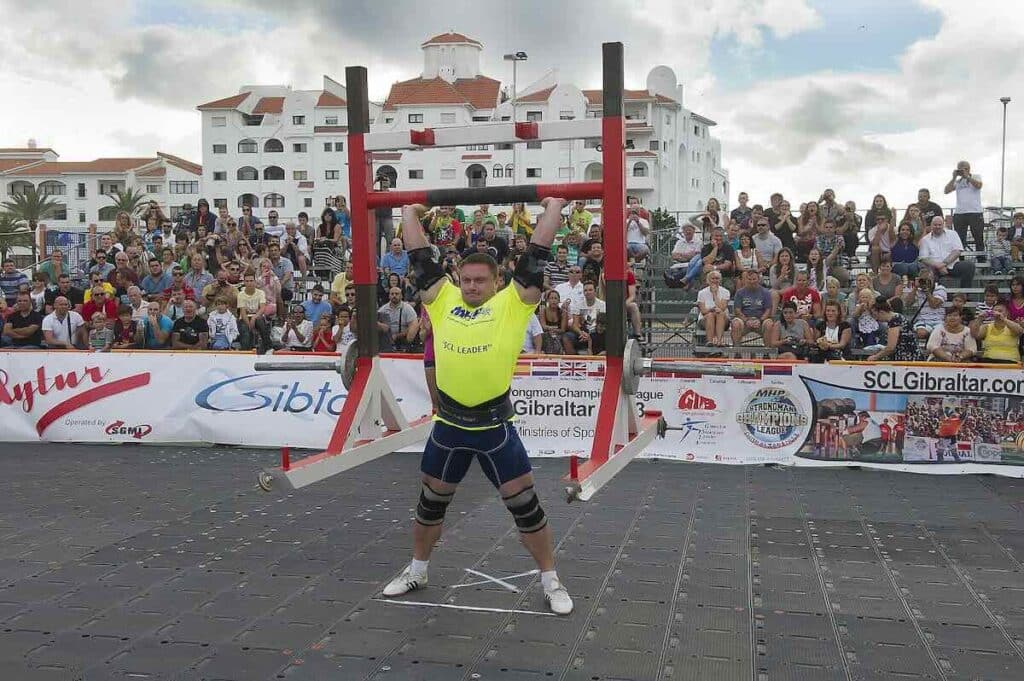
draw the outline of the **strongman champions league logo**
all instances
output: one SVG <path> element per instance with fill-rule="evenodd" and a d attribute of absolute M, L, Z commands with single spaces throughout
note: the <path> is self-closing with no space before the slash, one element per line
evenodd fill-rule
<path fill-rule="evenodd" d="M 800 411 L 796 400 L 788 391 L 776 388 L 762 388 L 752 394 L 737 414 L 736 419 L 744 434 L 751 443 L 766 449 L 779 449 L 795 443 L 802 435 L 809 421 L 808 417 Z"/>

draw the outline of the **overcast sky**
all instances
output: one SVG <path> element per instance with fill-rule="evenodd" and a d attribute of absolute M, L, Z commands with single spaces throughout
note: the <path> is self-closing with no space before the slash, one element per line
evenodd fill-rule
<path fill-rule="evenodd" d="M 649 68 L 662 63 L 673 68 L 684 85 L 685 106 L 716 121 L 734 194 L 745 188 L 757 203 L 780 190 L 796 204 L 817 197 L 826 185 L 864 207 L 875 193 L 885 193 L 891 205 L 906 206 L 921 185 L 938 195 L 959 158 L 967 158 L 984 180 L 984 201 L 999 203 L 1002 96 L 1012 96 L 1007 127 L 1006 204 L 1024 206 L 1024 3 L 1019 0 L 585 0 L 449 1 L 440 3 L 405 0 L 377 3 L 328 0 L 285 2 L 278 0 L 104 0 L 100 2 L 0 0 L 0 146 L 22 146 L 29 137 L 60 152 L 62 160 L 86 160 L 101 156 L 149 156 L 159 149 L 201 162 L 198 104 L 236 93 L 241 84 L 288 84 L 298 89 L 319 89 L 323 73 L 343 81 L 344 65 L 363 64 L 369 68 L 371 97 L 382 100 L 391 82 L 418 76 L 421 63 L 420 42 L 437 33 L 453 29 L 484 42 L 483 73 L 508 82 L 512 75 L 501 54 L 522 49 L 530 54 L 518 77 L 521 86 L 557 67 L 561 81 L 600 88 L 600 42 L 614 39 L 626 43 L 627 87 L 642 88 Z"/>

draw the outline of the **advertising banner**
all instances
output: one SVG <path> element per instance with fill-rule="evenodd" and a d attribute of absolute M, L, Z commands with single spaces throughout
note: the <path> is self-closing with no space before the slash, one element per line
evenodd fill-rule
<path fill-rule="evenodd" d="M 859 364 L 855 365 L 754 364 L 752 377 L 728 378 L 694 372 L 684 375 L 656 374 L 642 379 L 636 398 L 638 412 L 661 411 L 671 429 L 664 439 L 655 440 L 643 456 L 683 461 L 741 464 L 762 463 L 823 466 L 860 466 L 942 473 L 985 472 L 1024 477 L 1024 370 L 916 365 Z M 256 355 L 233 353 L 120 353 L 0 352 L 0 441 L 207 443 L 268 447 L 323 448 L 347 396 L 338 376 L 330 372 L 255 372 Z M 603 359 L 543 358 L 520 359 L 511 390 L 517 428 L 533 456 L 586 456 L 593 436 L 604 371 Z M 414 420 L 430 409 L 421 361 L 414 357 L 388 357 L 380 362 L 406 416 Z M 301 361 L 309 357 L 277 354 L 274 361 Z"/>

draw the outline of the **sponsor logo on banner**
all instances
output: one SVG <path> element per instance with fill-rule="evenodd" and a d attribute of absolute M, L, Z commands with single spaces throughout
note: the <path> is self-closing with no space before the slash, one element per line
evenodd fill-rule
<path fill-rule="evenodd" d="M 687 389 L 680 394 L 677 406 L 679 410 L 686 411 L 704 411 L 717 409 L 717 404 L 715 400 L 709 397 L 704 396 L 692 389 Z"/>
<path fill-rule="evenodd" d="M 751 443 L 766 449 L 778 449 L 791 445 L 803 436 L 809 420 L 807 416 L 800 411 L 797 401 L 789 391 L 779 388 L 761 388 L 751 395 L 737 414 L 736 420 L 744 434 Z"/>
<path fill-rule="evenodd" d="M 107 435 L 118 435 L 131 437 L 135 439 L 141 439 L 150 434 L 153 430 L 152 426 L 148 424 L 126 425 L 124 421 L 117 420 L 107 425 L 104 431 Z"/>
<path fill-rule="evenodd" d="M 114 380 L 109 380 L 110 371 L 97 366 L 85 366 L 80 370 L 74 370 L 48 376 L 46 366 L 39 366 L 32 380 L 13 382 L 6 371 L 0 370 L 0 403 L 9 407 L 17 404 L 27 414 L 33 413 L 38 398 L 53 394 L 69 394 L 66 398 L 49 407 L 35 422 L 36 431 L 40 436 L 54 422 L 100 400 L 130 391 L 149 384 L 150 380 L 149 371 Z"/>
<path fill-rule="evenodd" d="M 299 381 L 294 381 L 289 384 L 278 384 L 267 386 L 267 376 L 258 374 L 248 374 L 219 381 L 200 390 L 194 398 L 195 404 L 202 409 L 218 412 L 249 412 L 265 410 L 272 412 L 303 413 L 340 415 L 347 393 L 329 381 L 323 382 L 319 388 L 310 392 L 303 389 Z"/>

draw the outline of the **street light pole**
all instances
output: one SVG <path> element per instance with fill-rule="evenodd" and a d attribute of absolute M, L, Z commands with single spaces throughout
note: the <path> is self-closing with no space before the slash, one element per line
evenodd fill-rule
<path fill-rule="evenodd" d="M 1000 197 L 1000 212 L 1001 216 L 1005 205 L 1004 198 L 1005 163 L 1006 128 L 1007 106 L 1011 99 L 1010 97 L 999 98 L 1003 105 L 1002 149 L 1001 170 Z"/>
<path fill-rule="evenodd" d="M 517 68 L 518 62 L 527 60 L 528 56 L 524 51 L 517 51 L 517 52 L 503 55 L 503 59 L 507 61 L 511 61 L 513 65 L 513 90 L 511 98 L 512 110 L 512 120 L 514 124 L 517 120 L 516 102 L 517 96 Z M 513 144 L 513 171 L 512 184 L 516 184 L 515 178 L 518 176 L 517 145 Z"/>

